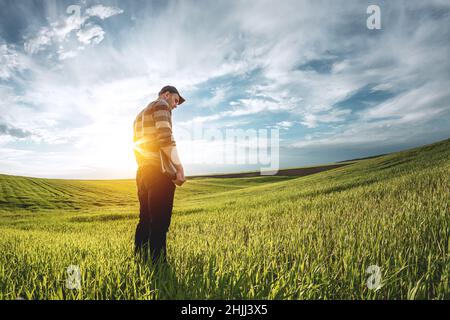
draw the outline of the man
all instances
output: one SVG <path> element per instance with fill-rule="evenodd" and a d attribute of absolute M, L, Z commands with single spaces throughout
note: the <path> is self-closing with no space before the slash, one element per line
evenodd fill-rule
<path fill-rule="evenodd" d="M 149 253 L 154 264 L 159 260 L 166 263 L 166 237 L 169 227 L 172 213 L 175 185 L 181 186 L 185 181 L 184 170 L 179 159 L 175 141 L 172 132 L 172 110 L 185 101 L 174 86 L 164 86 L 159 93 L 158 99 L 152 102 L 138 114 L 134 122 L 134 140 L 135 146 L 134 151 L 138 167 L 136 178 L 140 208 L 140 217 L 135 236 L 135 253 L 147 261 Z M 164 173 L 163 168 L 172 164 L 176 171 L 171 178 L 168 172 Z"/>

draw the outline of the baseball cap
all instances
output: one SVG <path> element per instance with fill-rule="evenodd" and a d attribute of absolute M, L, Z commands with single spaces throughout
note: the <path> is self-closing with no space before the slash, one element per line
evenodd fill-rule
<path fill-rule="evenodd" d="M 164 86 L 160 91 L 159 94 L 161 94 L 167 91 L 171 93 L 175 93 L 179 95 L 180 100 L 178 104 L 179 105 L 181 105 L 185 100 L 180 94 L 177 89 L 173 86 L 167 85 L 168 86 Z"/>

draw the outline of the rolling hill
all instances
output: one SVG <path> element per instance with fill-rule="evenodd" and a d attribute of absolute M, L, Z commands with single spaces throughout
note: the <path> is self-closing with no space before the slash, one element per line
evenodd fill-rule
<path fill-rule="evenodd" d="M 170 268 L 161 270 L 143 266 L 133 259 L 132 247 L 138 207 L 134 180 L 99 181 L 53 180 L 0 175 L 0 299 L 55 299 L 219 299 L 432 299 L 449 299 L 450 255 L 450 179 L 450 139 L 422 147 L 362 160 L 337 168 L 301 177 L 287 176 L 233 178 L 201 178 L 189 180 L 176 194 L 174 211 L 168 242 Z M 82 290 L 70 290 L 64 287 L 68 265 L 78 265 L 82 271 Z M 375 291 L 367 285 L 369 265 L 379 267 L 380 284 Z"/>

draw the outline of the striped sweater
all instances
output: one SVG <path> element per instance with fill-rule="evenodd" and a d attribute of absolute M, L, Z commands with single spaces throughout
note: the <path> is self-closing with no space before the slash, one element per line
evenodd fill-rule
<path fill-rule="evenodd" d="M 152 102 L 138 114 L 134 122 L 134 151 L 137 163 L 139 167 L 146 165 L 150 165 L 161 166 L 160 150 L 163 149 L 167 151 L 166 153 L 171 155 L 172 162 L 179 163 L 176 147 L 176 143 L 172 133 L 172 113 L 168 104 L 165 100 L 159 99 Z"/>

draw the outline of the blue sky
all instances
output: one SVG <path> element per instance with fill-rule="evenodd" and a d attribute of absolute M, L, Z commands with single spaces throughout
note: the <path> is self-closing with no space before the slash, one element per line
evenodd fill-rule
<path fill-rule="evenodd" d="M 450 137 L 450 2 L 442 0 L 418 1 L 102 1 L 14 1 L 0 0 L 0 173 L 42 177 L 99 179 L 133 177 L 136 168 L 132 150 L 132 123 L 137 113 L 155 98 L 161 86 L 175 84 L 187 101 L 173 112 L 174 132 L 187 174 L 240 171 L 254 169 L 255 165 L 187 162 L 193 152 L 203 152 L 213 159 L 218 141 L 186 140 L 185 132 L 199 127 L 218 129 L 280 129 L 280 167 L 305 166 L 385 153 L 422 145 Z M 381 10 L 381 30 L 369 30 L 366 26 L 368 4 L 377 4 Z M 78 5 L 79 12 L 67 10 L 70 5 Z"/>

